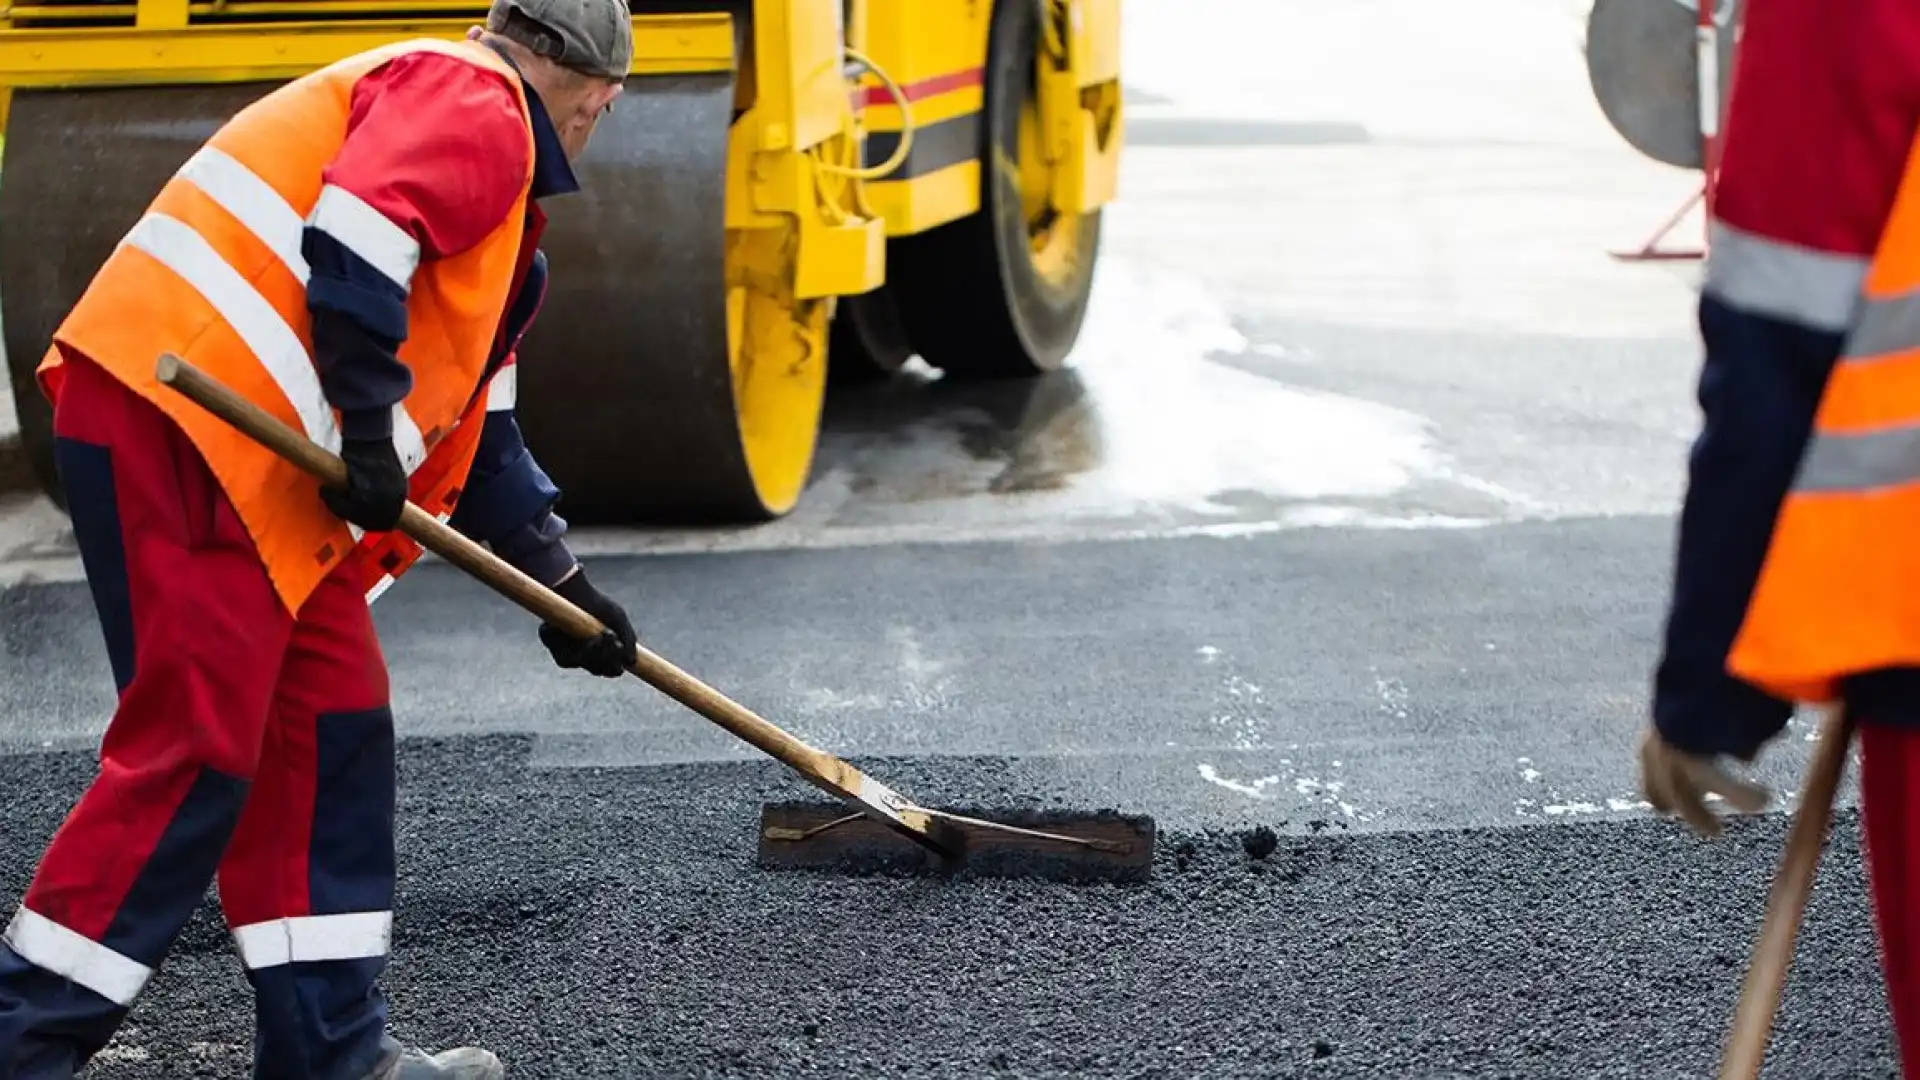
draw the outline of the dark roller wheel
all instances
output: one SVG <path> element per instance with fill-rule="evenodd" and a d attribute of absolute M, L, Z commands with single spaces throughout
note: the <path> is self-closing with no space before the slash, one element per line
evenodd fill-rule
<path fill-rule="evenodd" d="M 11 382 L 19 408 L 23 443 L 41 487 L 58 502 L 63 502 L 52 454 L 51 412 L 33 375 L 50 344 L 52 334 L 117 244 L 171 176 L 224 121 L 278 84 L 254 83 L 197 87 L 15 91 L 8 116 L 4 174 L 0 174 L 0 311 Z"/>
<path fill-rule="evenodd" d="M 826 383 L 828 302 L 792 296 L 794 237 L 790 226 L 729 230 L 726 225 L 729 150 L 756 123 L 751 111 L 735 119 L 735 76 L 723 72 L 635 77 L 575 166 L 583 191 L 552 202 L 543 247 L 552 266 L 548 298 L 524 344 L 517 410 L 531 451 L 563 490 L 562 512 L 572 521 L 602 523 L 751 523 L 780 516 L 796 504 L 811 471 Z"/>
<path fill-rule="evenodd" d="M 895 290 L 884 285 L 867 293 L 840 297 L 831 323 L 828 368 L 830 385 L 856 385 L 882 381 L 891 377 L 914 355 L 900 315 Z"/>
<path fill-rule="evenodd" d="M 915 350 L 930 364 L 957 378 L 1022 377 L 1060 368 L 1076 342 L 1088 302 L 1100 235 L 1101 214 L 1061 215 L 1047 205 L 1048 169 L 1039 152 L 1036 66 L 1041 41 L 1040 6 L 1032 0 L 999 0 L 994 10 L 984 80 L 984 106 L 979 153 L 981 164 L 981 211 L 922 234 L 892 240 L 889 250 L 890 279 L 898 284 L 902 314 Z"/>

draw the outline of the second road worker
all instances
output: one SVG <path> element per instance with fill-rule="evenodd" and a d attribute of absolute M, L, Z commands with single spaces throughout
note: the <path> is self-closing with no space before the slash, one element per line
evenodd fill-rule
<path fill-rule="evenodd" d="M 280 1080 L 481 1080 L 505 1075 L 494 1054 L 469 1047 L 430 1057 L 391 1038 L 379 982 L 388 954 L 395 886 L 395 759 L 387 671 L 367 605 L 421 554 L 394 526 L 408 497 L 565 596 L 611 629 L 597 641 L 580 641 L 544 624 L 538 634 L 558 665 L 618 677 L 636 637 L 624 610 L 597 590 L 568 551 L 554 489 L 523 444 L 513 415 L 517 344 L 545 295 L 541 199 L 578 189 L 570 166 L 621 89 L 632 59 L 626 0 L 499 0 L 465 42 L 409 41 L 351 57 L 278 88 L 225 123 L 164 186 L 58 329 L 39 376 L 54 407 L 57 462 L 119 695 L 94 780 L 54 837 L 0 943 L 0 1079 L 69 1080 L 109 1041 L 213 881 L 256 1001 L 255 1076 Z M 154 380 L 156 360 L 170 350 L 345 459 L 350 483 L 332 491 Z"/>
<path fill-rule="evenodd" d="M 1652 721 L 1641 745 L 1641 782 L 1649 802 L 1711 835 L 1719 828 L 1704 799 L 1715 792 L 1739 810 L 1759 810 L 1768 792 L 1718 766 L 1719 755 L 1750 761 L 1785 728 L 1796 702 L 1843 701 L 1860 730 L 1865 845 L 1887 994 L 1906 1076 L 1920 1076 L 1920 886 L 1920 592 L 1920 262 L 1920 10 L 1902 0 L 1874 0 L 1837 10 L 1822 0 L 1781 0 L 1742 9 L 1745 20 L 1698 312 L 1706 352 L 1698 389 L 1705 425 L 1693 447 L 1664 652 L 1655 679 Z"/>

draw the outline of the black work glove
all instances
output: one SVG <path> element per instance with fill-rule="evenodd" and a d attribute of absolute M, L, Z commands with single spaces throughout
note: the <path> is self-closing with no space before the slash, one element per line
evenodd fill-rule
<path fill-rule="evenodd" d="M 364 440 L 345 439 L 340 455 L 348 470 L 347 487 L 322 486 L 321 497 L 335 515 L 369 532 L 389 532 L 397 526 L 408 495 L 408 480 L 391 438 Z"/>
<path fill-rule="evenodd" d="M 587 580 L 586 571 L 582 568 L 554 587 L 554 591 L 600 621 L 608 629 L 596 639 L 582 640 L 551 624 L 543 623 L 538 632 L 540 639 L 550 652 L 556 664 L 563 669 L 583 669 L 602 677 L 615 678 L 625 674 L 637 643 L 637 633 L 622 607 L 599 591 Z"/>

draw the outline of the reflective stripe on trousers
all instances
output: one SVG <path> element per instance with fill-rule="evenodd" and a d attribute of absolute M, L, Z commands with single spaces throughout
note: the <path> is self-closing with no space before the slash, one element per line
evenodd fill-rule
<path fill-rule="evenodd" d="M 363 1076 L 384 1029 L 385 1005 L 375 990 L 385 961 L 393 901 L 394 737 L 386 672 L 357 570 L 345 563 L 334 568 L 294 618 L 248 551 L 247 527 L 185 435 L 157 407 L 100 367 L 80 357 L 70 363 L 55 414 L 56 455 L 118 698 L 102 747 L 102 767 L 56 831 L 4 933 L 0 959 L 0 1063 L 22 1058 L 29 1077 L 60 1076 L 63 1059 L 83 1060 L 106 1044 L 217 878 L 221 910 L 255 991 L 264 1074 L 316 1080 Z"/>

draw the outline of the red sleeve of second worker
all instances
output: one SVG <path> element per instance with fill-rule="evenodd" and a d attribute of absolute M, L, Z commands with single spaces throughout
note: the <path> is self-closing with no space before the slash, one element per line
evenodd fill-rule
<path fill-rule="evenodd" d="M 440 53 L 421 52 L 402 56 L 360 80 L 353 94 L 347 137 L 336 159 L 323 173 L 324 182 L 343 188 L 407 232 L 420 246 L 423 260 L 454 254 L 472 247 L 502 223 L 523 188 L 534 149 L 514 91 L 503 75 Z"/>
<path fill-rule="evenodd" d="M 1920 117 L 1920 5 L 1908 0 L 1852 0 L 1837 6 L 1826 0 L 1770 0 L 1747 11 L 1737 59 L 1737 87 L 1731 99 L 1714 211 L 1727 223 L 1753 233 L 1822 251 L 1867 257 L 1874 251 L 1899 184 Z"/>

